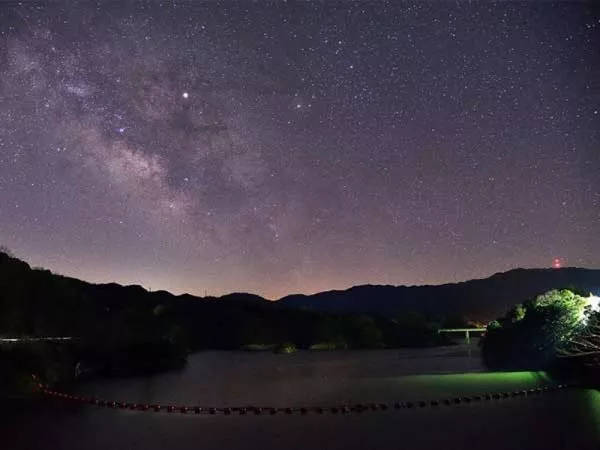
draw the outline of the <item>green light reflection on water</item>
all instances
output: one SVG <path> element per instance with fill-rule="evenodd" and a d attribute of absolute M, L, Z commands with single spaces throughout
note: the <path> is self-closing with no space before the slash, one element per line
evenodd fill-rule
<path fill-rule="evenodd" d="M 414 376 L 414 380 L 419 380 L 425 383 L 432 383 L 441 382 L 449 384 L 468 384 L 509 386 L 512 385 L 536 385 L 549 382 L 550 378 L 545 371 L 520 371 L 518 372 L 492 372 L 478 373 L 456 374 L 428 375 L 418 375 Z"/>
<path fill-rule="evenodd" d="M 528 389 L 542 385 L 551 384 L 552 380 L 547 373 L 540 371 L 520 371 L 518 372 L 492 372 L 457 374 L 413 375 L 392 378 L 387 380 L 415 393 L 421 392 L 429 394 L 448 395 L 469 395 L 485 393 L 505 392 Z"/>
<path fill-rule="evenodd" d="M 589 424 L 593 429 L 595 431 L 596 437 L 600 438 L 600 391 L 595 389 L 586 389 L 584 392 L 588 409 L 586 416 L 589 420 Z"/>

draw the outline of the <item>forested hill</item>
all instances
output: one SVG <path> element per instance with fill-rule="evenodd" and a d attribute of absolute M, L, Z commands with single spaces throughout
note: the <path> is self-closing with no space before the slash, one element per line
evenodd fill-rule
<path fill-rule="evenodd" d="M 235 293 L 220 297 L 195 297 L 191 295 L 174 295 L 164 291 L 150 292 L 139 286 L 121 286 L 117 284 L 94 284 L 54 274 L 47 270 L 33 269 L 25 262 L 0 251 L 0 335 L 69 335 L 85 337 L 95 341 L 114 341 L 116 344 L 155 341 L 181 342 L 191 349 L 210 348 L 238 348 L 246 344 L 292 342 L 301 347 L 321 342 L 346 342 L 349 346 L 359 347 L 381 340 L 373 329 L 383 330 L 383 343 L 389 346 L 408 341 L 406 337 L 391 336 L 401 328 L 404 332 L 415 327 L 430 330 L 469 319 L 475 321 L 485 321 L 501 315 L 511 306 L 554 288 L 575 288 L 581 291 L 598 293 L 600 286 L 600 271 L 571 268 L 555 270 L 515 270 L 485 279 L 438 286 L 405 287 L 383 286 L 359 286 L 343 291 L 326 292 L 309 296 L 295 295 L 273 302 L 252 294 Z M 358 316 L 358 312 L 371 315 L 377 323 Z"/>
<path fill-rule="evenodd" d="M 240 325 L 244 318 L 268 315 L 264 310 L 281 309 L 261 297 L 249 294 L 231 294 L 217 299 L 213 297 L 201 298 L 188 295 L 177 296 L 165 291 L 150 292 L 140 286 L 122 286 L 116 283 L 94 284 L 52 273 L 48 270 L 31 268 L 27 263 L 0 251 L 0 334 L 9 335 L 48 336 L 67 335 L 84 337 L 93 340 L 111 340 L 117 342 L 143 342 L 161 339 L 194 341 L 192 346 L 211 346 L 215 337 L 210 333 L 218 327 L 224 335 L 231 331 L 231 339 L 235 341 L 237 334 L 231 329 Z M 226 346 L 225 338 L 220 344 Z"/>
<path fill-rule="evenodd" d="M 267 347 L 291 344 L 300 348 L 306 348 L 315 345 L 325 348 L 372 348 L 414 345 L 432 345 L 440 340 L 435 331 L 438 321 L 434 326 L 424 318 L 412 316 L 402 323 L 386 319 L 352 315 L 340 315 L 291 308 L 252 294 L 234 293 L 217 298 L 186 295 L 176 296 L 164 291 L 150 292 L 139 286 L 121 286 L 117 284 L 94 284 L 55 274 L 43 269 L 33 269 L 26 263 L 0 251 L 0 335 L 17 336 L 76 336 L 92 352 L 102 355 L 103 360 L 118 358 L 117 366 L 121 368 L 123 359 L 142 353 L 155 353 L 166 346 L 175 357 L 185 350 L 218 349 L 238 349 L 250 346 Z"/>
<path fill-rule="evenodd" d="M 598 294 L 600 290 L 600 269 L 569 268 L 560 269 L 517 269 L 502 273 L 498 273 L 488 278 L 434 286 L 404 286 L 370 285 L 358 286 L 342 291 L 331 291 L 308 295 L 292 295 L 282 298 L 279 303 L 292 307 L 341 313 L 346 312 L 360 312 L 393 316 L 403 311 L 415 311 L 423 313 L 458 316 L 477 321 L 486 321 L 502 315 L 507 309 L 515 304 L 555 288 L 572 288 L 587 294 L 591 292 Z"/>

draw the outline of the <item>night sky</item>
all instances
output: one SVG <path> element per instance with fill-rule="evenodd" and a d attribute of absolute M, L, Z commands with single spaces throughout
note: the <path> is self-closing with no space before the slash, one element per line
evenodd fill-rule
<path fill-rule="evenodd" d="M 0 2 L 0 242 L 32 265 L 95 282 L 116 282 L 200 295 L 247 290 L 270 298 L 364 284 L 433 284 L 483 277 L 516 267 L 550 267 L 554 258 L 569 266 L 600 267 L 600 11 L 585 3 L 389 2 L 161 2 L 102 2 Z"/>

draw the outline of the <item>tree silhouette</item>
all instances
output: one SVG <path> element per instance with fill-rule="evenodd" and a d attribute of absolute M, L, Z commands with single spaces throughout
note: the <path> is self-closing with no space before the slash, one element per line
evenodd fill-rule
<path fill-rule="evenodd" d="M 559 351 L 559 355 L 564 358 L 578 358 L 584 366 L 600 367 L 600 312 L 595 312 L 590 315 L 584 329 L 579 333 L 569 339 Z"/>
<path fill-rule="evenodd" d="M 554 362 L 560 349 L 584 329 L 587 299 L 568 290 L 552 290 L 520 305 L 516 305 L 503 317 L 489 324 L 486 335 L 482 341 L 482 356 L 485 364 L 489 367 L 495 369 L 517 368 L 530 369 L 537 369 L 547 367 Z"/>

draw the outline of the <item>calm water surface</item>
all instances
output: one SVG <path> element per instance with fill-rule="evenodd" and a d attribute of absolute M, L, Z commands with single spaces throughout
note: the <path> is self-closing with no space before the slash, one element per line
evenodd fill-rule
<path fill-rule="evenodd" d="M 2 448 L 13 449 L 260 449 L 398 449 L 471 448 L 484 445 L 486 449 L 600 449 L 600 392 L 588 390 L 566 390 L 537 396 L 444 407 L 344 415 L 270 416 L 204 416 L 113 410 L 81 405 L 49 402 L 32 411 L 2 413 Z M 470 357 L 465 349 L 456 347 L 421 350 L 314 353 L 301 352 L 290 355 L 276 355 L 268 353 L 207 352 L 193 355 L 186 370 L 148 378 L 90 382 L 78 386 L 79 392 L 117 401 L 210 406 L 270 406 L 337 405 L 361 402 L 432 399 L 479 393 L 524 389 L 547 382 L 542 373 L 484 373 L 475 349 Z"/>

